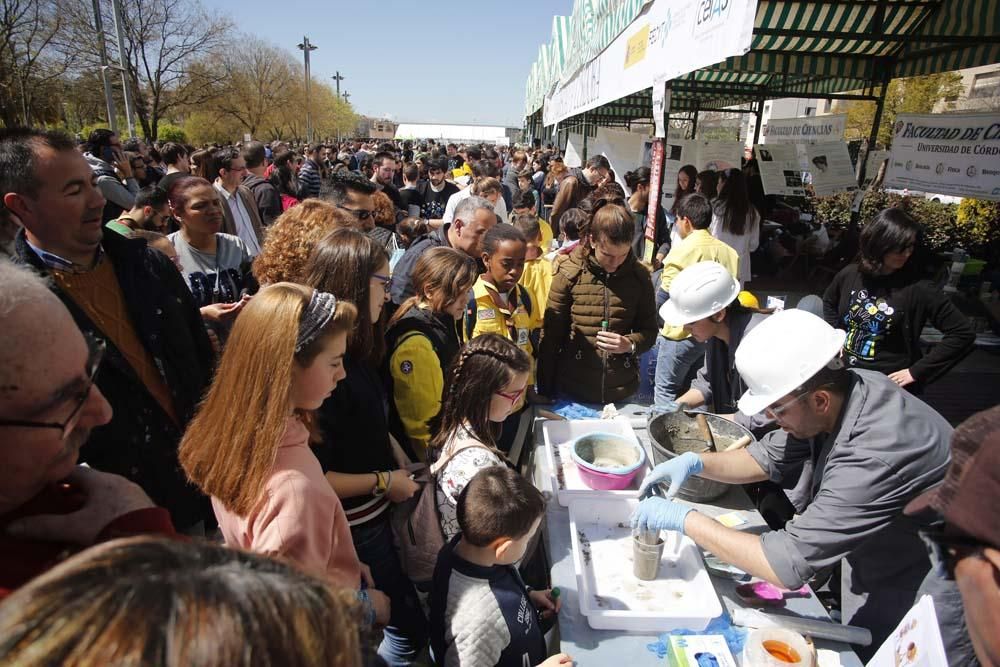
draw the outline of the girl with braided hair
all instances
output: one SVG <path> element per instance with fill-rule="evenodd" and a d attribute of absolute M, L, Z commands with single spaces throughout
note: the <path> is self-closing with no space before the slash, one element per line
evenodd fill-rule
<path fill-rule="evenodd" d="M 457 517 L 457 503 L 459 494 L 480 469 L 505 464 L 505 457 L 496 447 L 502 424 L 525 393 L 531 368 L 531 358 L 511 341 L 497 334 L 485 333 L 467 343 L 449 369 L 447 388 L 441 411 L 430 427 L 435 434 L 430 443 L 429 457 L 437 485 L 436 497 L 442 530 L 447 541 L 459 532 Z"/>

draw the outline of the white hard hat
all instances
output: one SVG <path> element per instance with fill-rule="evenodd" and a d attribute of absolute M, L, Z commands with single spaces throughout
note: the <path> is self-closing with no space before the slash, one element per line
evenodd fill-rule
<path fill-rule="evenodd" d="M 660 307 L 659 315 L 668 326 L 682 326 L 706 318 L 723 310 L 737 298 L 740 288 L 738 281 L 723 265 L 713 261 L 702 261 L 683 269 L 672 281 L 669 290 L 670 298 Z"/>
<path fill-rule="evenodd" d="M 756 414 L 802 385 L 840 354 L 846 335 L 844 331 L 835 329 L 819 317 L 804 310 L 788 309 L 769 316 L 744 337 L 735 354 L 736 366 L 748 389 L 738 401 L 739 410 L 746 415 Z"/>

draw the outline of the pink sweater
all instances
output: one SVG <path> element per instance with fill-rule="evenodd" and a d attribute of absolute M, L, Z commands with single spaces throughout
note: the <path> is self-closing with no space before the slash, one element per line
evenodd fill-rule
<path fill-rule="evenodd" d="M 228 510 L 216 498 L 212 498 L 213 508 L 227 546 L 241 548 L 265 554 L 281 556 L 293 562 L 310 574 L 326 578 L 343 587 L 356 590 L 360 587 L 360 566 L 344 511 L 339 499 L 324 476 L 320 465 L 308 444 L 309 432 L 297 417 L 290 417 L 276 457 L 272 473 L 265 486 L 264 496 L 247 517 L 241 517 Z"/>

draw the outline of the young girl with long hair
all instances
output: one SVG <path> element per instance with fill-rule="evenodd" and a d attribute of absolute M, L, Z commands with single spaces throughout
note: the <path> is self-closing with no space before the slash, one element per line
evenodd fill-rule
<path fill-rule="evenodd" d="M 378 590 L 361 590 L 362 578 L 371 584 L 370 572 L 358 559 L 341 503 L 325 478 L 310 445 L 313 413 L 345 376 L 343 358 L 357 315 L 355 307 L 326 293 L 291 283 L 277 283 L 262 290 L 244 309 L 234 325 L 210 389 L 179 445 L 179 460 L 189 479 L 210 497 L 226 545 L 288 559 L 307 572 L 357 592 L 366 605 L 369 621 L 388 622 L 388 599 Z"/>
<path fill-rule="evenodd" d="M 450 248 L 441 247 L 431 249 L 421 255 L 411 274 L 415 295 L 403 302 L 390 321 L 386 335 L 388 354 L 384 372 L 391 396 L 389 415 L 390 430 L 415 461 L 424 461 L 431 435 L 428 422 L 440 412 L 446 370 L 457 354 L 460 346 L 457 324 L 462 320 L 468 300 L 468 294 L 476 280 L 478 271 L 475 262 L 464 253 Z"/>
<path fill-rule="evenodd" d="M 526 391 L 531 364 L 530 356 L 510 341 L 496 334 L 483 334 L 466 344 L 449 370 L 446 396 L 440 413 L 432 425 L 433 436 L 430 446 L 431 469 L 436 478 L 436 498 L 442 529 L 447 541 L 459 532 L 457 517 L 457 503 L 459 494 L 480 469 L 504 464 L 506 460 L 497 447 L 501 426 Z"/>
<path fill-rule="evenodd" d="M 285 211 L 299 203 L 297 192 L 298 188 L 296 173 L 295 153 L 289 150 L 285 150 L 275 156 L 270 181 L 279 193 L 282 205 L 282 210 Z"/>
<path fill-rule="evenodd" d="M 625 183 L 631 191 L 627 204 L 635 219 L 635 229 L 632 244 L 633 253 L 643 262 L 652 267 L 657 268 L 655 259 L 656 251 L 665 244 L 669 246 L 670 242 L 669 231 L 670 227 L 668 223 L 662 206 L 656 205 L 656 215 L 652 240 L 646 239 L 646 231 L 650 190 L 651 172 L 650 167 L 640 166 L 636 170 L 627 172 L 624 176 Z"/>
<path fill-rule="evenodd" d="M 391 597 L 393 613 L 378 654 L 391 665 L 409 664 L 420 652 L 427 640 L 427 625 L 411 582 L 403 573 L 393 541 L 389 520 L 391 504 L 408 500 L 420 488 L 398 464 L 391 445 L 387 411 L 388 400 L 380 372 L 385 352 L 385 321 L 383 308 L 389 297 L 389 257 L 380 243 L 360 231 L 342 229 L 334 231 L 316 245 L 305 269 L 303 283 L 358 306 L 357 331 L 348 343 L 344 363 L 347 376 L 322 404 L 317 414 L 323 439 L 316 452 L 329 484 L 343 502 L 351 537 L 362 561 L 371 565 L 375 586 Z"/>
<path fill-rule="evenodd" d="M 752 279 L 751 262 L 751 253 L 758 248 L 760 237 L 760 215 L 750 201 L 748 195 L 745 180 L 741 169 L 731 168 L 719 172 L 718 195 L 713 204 L 713 216 L 709 231 L 716 238 L 736 250 L 739 256 L 738 278 L 741 288 Z"/>

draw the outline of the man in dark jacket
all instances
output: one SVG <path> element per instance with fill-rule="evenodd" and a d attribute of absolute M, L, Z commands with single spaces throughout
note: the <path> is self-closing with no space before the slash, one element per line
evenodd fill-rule
<path fill-rule="evenodd" d="M 604 155 L 597 155 L 588 159 L 583 169 L 577 168 L 572 169 L 570 176 L 563 178 L 559 185 L 559 190 L 554 202 L 550 220 L 554 233 L 559 234 L 559 219 L 563 212 L 578 205 L 596 186 L 599 182 L 607 176 L 610 169 L 610 163 Z"/>
<path fill-rule="evenodd" d="M 419 238 L 408 248 L 395 267 L 391 289 L 392 302 L 397 306 L 414 294 L 410 274 L 420 256 L 431 248 L 444 246 L 461 250 L 481 264 L 482 240 L 488 230 L 497 224 L 498 217 L 494 212 L 493 205 L 486 199 L 473 195 L 462 201 L 456 209 L 454 220 L 431 233 Z"/>
<path fill-rule="evenodd" d="M 15 241 L 16 259 L 51 278 L 51 287 L 85 335 L 102 341 L 107 349 L 94 382 L 115 411 L 110 423 L 93 428 L 81 451 L 81 460 L 97 469 L 121 475 L 137 483 L 159 505 L 170 511 L 175 526 L 182 530 L 196 529 L 202 520 L 211 516 L 207 499 L 188 483 L 177 461 L 177 445 L 212 375 L 212 351 L 201 317 L 178 271 L 167 257 L 146 247 L 145 241 L 102 232 L 103 197 L 96 186 L 94 174 L 68 137 L 59 133 L 16 128 L 0 131 L 0 216 L 17 219 L 23 227 Z"/>
<path fill-rule="evenodd" d="M 298 175 L 298 199 L 302 200 L 313 197 L 319 197 L 320 195 L 322 181 L 321 170 L 319 163 L 320 156 L 323 148 L 321 145 L 308 145 L 305 150 L 305 160 L 300 169 Z"/>
<path fill-rule="evenodd" d="M 280 196 L 277 190 L 272 183 L 263 176 L 266 170 L 266 154 L 264 145 L 260 142 L 250 142 L 243 147 L 242 154 L 246 164 L 247 172 L 242 184 L 251 192 L 256 203 L 262 224 L 266 227 L 271 225 L 282 212 L 282 206 Z"/>

